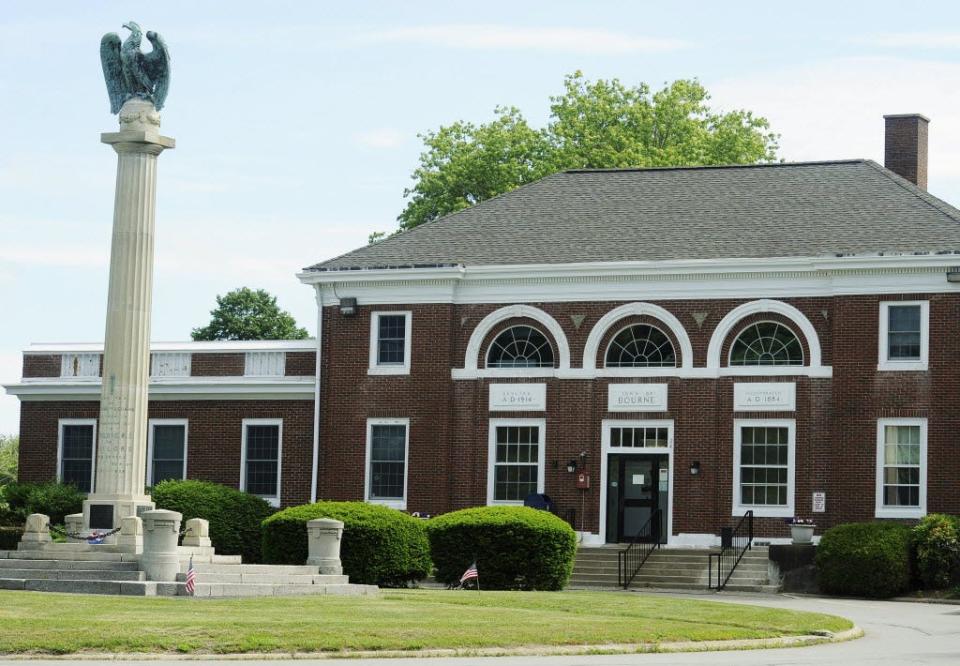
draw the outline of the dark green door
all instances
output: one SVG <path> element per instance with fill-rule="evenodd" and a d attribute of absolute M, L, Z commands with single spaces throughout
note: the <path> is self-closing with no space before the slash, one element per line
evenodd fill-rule
<path fill-rule="evenodd" d="M 660 478 L 665 478 L 667 459 L 666 455 L 648 454 L 610 454 L 608 465 L 607 511 L 607 542 L 621 542 L 632 541 L 643 528 L 640 541 L 665 540 L 665 510 L 647 526 L 648 520 L 661 506 L 661 500 L 666 501 L 665 486 L 661 492 Z"/>

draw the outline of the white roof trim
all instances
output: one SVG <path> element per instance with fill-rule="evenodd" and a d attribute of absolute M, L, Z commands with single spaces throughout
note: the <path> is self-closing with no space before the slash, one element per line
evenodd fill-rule
<path fill-rule="evenodd" d="M 157 400 L 223 399 L 314 399 L 315 376 L 301 377 L 273 378 L 226 378 L 212 377 L 153 379 L 149 386 L 149 398 Z M 18 397 L 22 400 L 99 400 L 101 393 L 101 383 L 99 378 L 79 382 L 72 378 L 68 381 L 59 378 L 35 378 L 4 385 L 7 393 Z"/>
<path fill-rule="evenodd" d="M 315 351 L 316 347 L 315 338 L 299 340 L 212 341 L 151 342 L 151 352 L 180 352 L 215 353 L 257 351 Z M 102 352 L 104 348 L 103 342 L 87 343 L 33 343 L 23 350 L 23 354 L 43 354 L 95 352 Z"/>

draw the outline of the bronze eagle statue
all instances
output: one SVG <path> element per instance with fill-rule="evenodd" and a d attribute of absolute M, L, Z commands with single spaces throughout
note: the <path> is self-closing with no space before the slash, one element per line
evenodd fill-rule
<path fill-rule="evenodd" d="M 168 92 L 170 77 L 170 58 L 166 44 L 161 36 L 152 30 L 145 34 L 152 45 L 152 51 L 145 53 L 140 50 L 143 32 L 137 23 L 130 21 L 122 26 L 131 32 L 122 45 L 118 33 L 107 33 L 102 37 L 100 50 L 101 60 L 111 107 L 111 113 L 117 114 L 126 101 L 133 98 L 145 99 L 152 102 L 157 111 L 162 109 Z"/>

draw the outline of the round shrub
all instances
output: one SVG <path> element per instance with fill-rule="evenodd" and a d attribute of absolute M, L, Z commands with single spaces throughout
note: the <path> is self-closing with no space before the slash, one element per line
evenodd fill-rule
<path fill-rule="evenodd" d="M 572 574 L 577 544 L 576 534 L 566 522 L 548 512 L 531 508 L 510 506 L 496 507 L 472 508 L 453 512 L 431 519 L 426 526 L 438 581 L 450 585 L 457 584 L 462 574 L 472 562 L 477 561 L 481 589 L 561 590 Z"/>
<path fill-rule="evenodd" d="M 151 494 L 157 508 L 176 511 L 182 514 L 184 522 L 195 517 L 209 520 L 210 539 L 218 554 L 229 555 L 241 555 L 244 563 L 260 562 L 260 523 L 275 510 L 262 498 L 216 483 L 192 480 L 166 480 L 153 487 Z"/>
<path fill-rule="evenodd" d="M 925 589 L 944 589 L 960 583 L 960 521 L 958 517 L 942 514 L 930 514 L 923 518 L 913 529 L 913 540 L 915 549 L 917 573 Z"/>
<path fill-rule="evenodd" d="M 375 584 L 386 587 L 400 587 L 429 575 L 431 567 L 428 543 L 422 520 L 387 507 L 359 502 L 344 502 L 322 501 L 317 503 L 288 508 L 267 518 L 262 525 L 262 551 L 265 562 L 279 564 L 304 564 L 308 555 L 306 524 L 310 519 L 331 518 L 344 522 L 344 530 L 341 545 L 341 559 L 344 572 L 355 583 Z"/>
<path fill-rule="evenodd" d="M 910 551 L 911 529 L 902 524 L 877 522 L 843 524 L 827 530 L 822 537 L 817 549 L 816 562 L 820 587 L 825 593 L 880 598 L 894 596 L 907 590 L 910 583 Z"/>
<path fill-rule="evenodd" d="M 29 514 L 38 513 L 48 515 L 52 525 L 63 525 L 65 516 L 81 512 L 86 495 L 74 486 L 57 482 L 29 483 L 14 482 L 2 487 L 3 502 L 8 506 L 6 513 L 9 522 L 14 522 L 21 526 Z"/>

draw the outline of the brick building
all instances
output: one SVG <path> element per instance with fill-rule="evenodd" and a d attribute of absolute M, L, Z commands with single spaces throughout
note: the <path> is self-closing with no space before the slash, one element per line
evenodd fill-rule
<path fill-rule="evenodd" d="M 654 517 L 666 542 L 711 544 L 722 527 L 753 510 L 760 536 L 785 538 L 784 517 L 814 517 L 820 530 L 845 520 L 912 519 L 933 511 L 960 512 L 960 334 L 960 211 L 925 192 L 927 119 L 913 116 L 887 116 L 886 168 L 867 160 L 726 167 L 568 171 L 304 270 L 299 279 L 317 290 L 318 340 L 308 343 L 249 343 L 251 347 L 155 349 L 154 359 L 176 353 L 194 360 L 159 360 L 180 367 L 180 379 L 158 376 L 152 385 L 151 418 L 179 418 L 189 444 L 184 460 L 151 458 L 150 464 L 255 490 L 289 505 L 319 498 L 360 499 L 431 514 L 474 505 L 521 502 L 531 492 L 546 492 L 589 542 L 619 542 Z M 24 356 L 24 381 L 7 389 L 22 398 L 22 476 L 33 480 L 66 474 L 76 462 L 65 459 L 74 420 L 96 418 L 95 358 L 75 361 L 76 348 L 35 347 Z M 82 395 L 64 375 L 87 367 L 91 377 Z M 269 365 L 269 381 L 246 371 Z M 179 448 L 176 428 L 161 432 Z"/>

